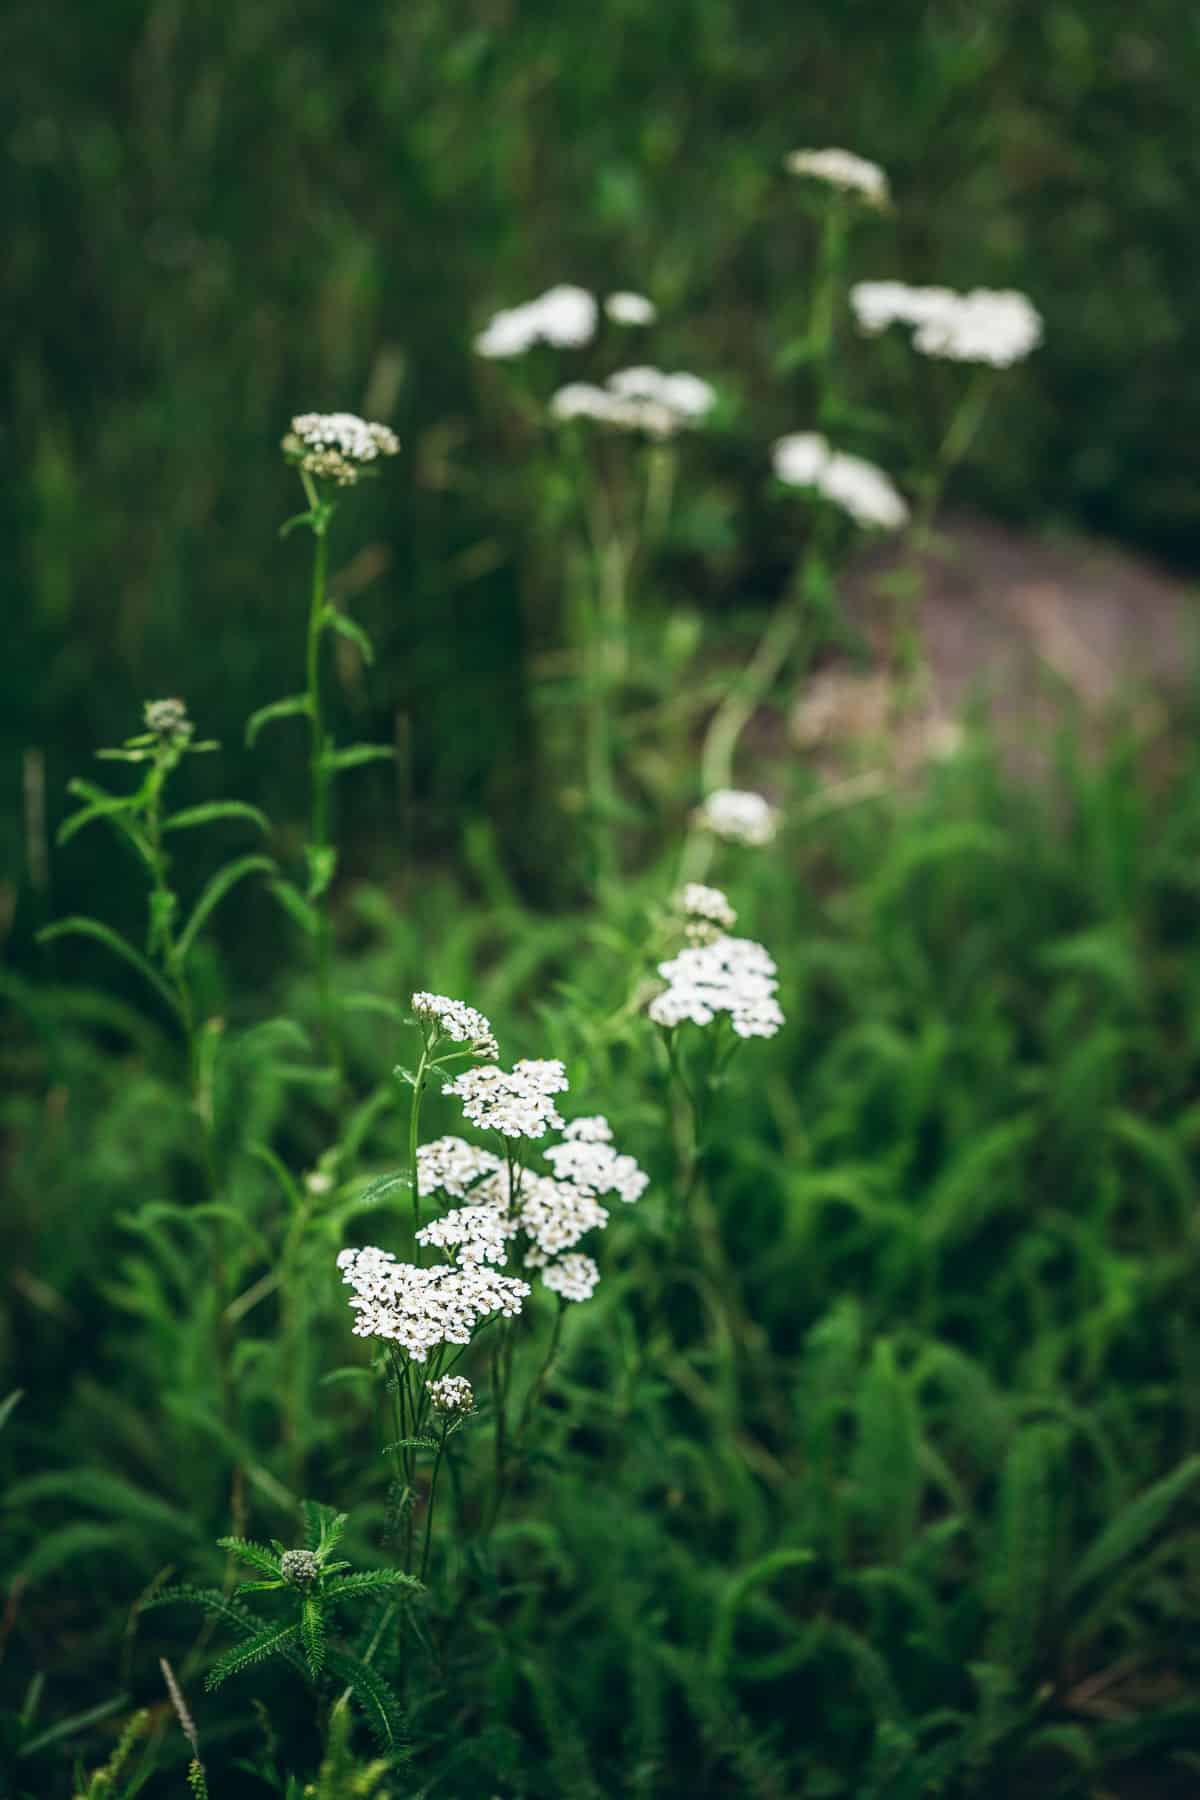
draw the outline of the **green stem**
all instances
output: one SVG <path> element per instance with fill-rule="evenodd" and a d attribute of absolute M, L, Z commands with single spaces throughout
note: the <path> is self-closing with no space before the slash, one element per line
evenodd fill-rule
<path fill-rule="evenodd" d="M 514 1441 L 514 1450 L 519 1453 L 523 1445 L 537 1402 L 548 1379 L 559 1349 L 564 1318 L 568 1302 L 560 1295 L 558 1299 L 558 1307 L 545 1356 L 535 1378 L 527 1392 Z"/>
<path fill-rule="evenodd" d="M 411 1197 L 414 1239 L 414 1262 L 420 1263 L 420 1247 L 416 1240 L 416 1234 L 420 1228 L 420 1200 L 418 1182 L 419 1125 L 421 1101 L 429 1064 L 429 1040 L 423 1035 L 421 1055 L 413 1083 L 413 1091 L 409 1123 L 408 1154 L 408 1166 L 411 1185 Z"/>
<path fill-rule="evenodd" d="M 315 898 L 318 913 L 317 950 L 318 1001 L 323 1044 L 336 1073 L 336 1092 L 340 1100 L 344 1074 L 342 1052 L 334 1014 L 332 979 L 332 922 L 330 914 L 328 871 L 322 869 L 332 850 L 330 824 L 331 773 L 327 761 L 328 746 L 321 683 L 321 643 L 325 625 L 328 579 L 328 534 L 331 512 L 328 503 L 322 502 L 311 477 L 301 469 L 300 476 L 310 505 L 314 550 L 306 649 L 306 689 L 310 736 L 310 789 L 311 793 L 310 850 L 314 859 L 310 871 L 321 870 L 322 888 Z"/>
<path fill-rule="evenodd" d="M 425 1524 L 423 1547 L 419 1578 L 423 1583 L 426 1579 L 430 1555 L 432 1527 L 437 1494 L 438 1480 L 445 1450 L 447 1431 L 443 1425 L 431 1477 Z"/>

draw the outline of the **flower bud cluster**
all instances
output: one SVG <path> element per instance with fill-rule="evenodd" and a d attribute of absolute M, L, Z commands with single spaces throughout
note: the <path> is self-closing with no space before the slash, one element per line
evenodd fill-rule
<path fill-rule="evenodd" d="M 421 991 L 413 994 L 410 1003 L 414 1015 L 424 1023 L 433 1025 L 439 1034 L 454 1041 L 469 1045 L 473 1054 L 495 1057 L 500 1052 L 491 1024 L 480 1012 L 460 1001 L 441 995 Z"/>
<path fill-rule="evenodd" d="M 426 1384 L 434 1410 L 452 1418 L 463 1418 L 474 1409 L 474 1397 L 471 1383 L 467 1378 L 453 1375 L 445 1375 L 429 1380 Z"/>
<path fill-rule="evenodd" d="M 380 457 L 398 454 L 399 440 L 391 429 L 381 424 L 368 422 L 351 413 L 340 412 L 329 414 L 305 413 L 293 417 L 290 430 L 281 443 L 288 460 L 313 477 L 329 480 L 340 486 L 354 485 L 366 469 Z"/>
<path fill-rule="evenodd" d="M 180 746 L 189 742 L 194 733 L 194 726 L 188 718 L 185 703 L 179 698 L 168 698 L 162 700 L 146 702 L 144 708 L 144 720 L 146 727 L 165 743 Z"/>

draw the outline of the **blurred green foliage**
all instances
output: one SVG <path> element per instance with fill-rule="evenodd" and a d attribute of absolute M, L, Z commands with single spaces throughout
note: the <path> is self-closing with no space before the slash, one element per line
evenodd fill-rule
<path fill-rule="evenodd" d="M 9 325 L 4 484 L 3 852 L 10 869 L 21 857 L 18 751 L 44 747 L 51 802 L 94 744 L 119 739 L 144 695 L 182 690 L 202 727 L 235 745 L 242 720 L 292 669 L 303 551 L 272 536 L 294 499 L 275 446 L 294 409 L 348 406 L 394 421 L 405 440 L 408 477 L 362 502 L 372 551 L 345 571 L 383 658 L 345 704 L 400 729 L 410 747 L 391 817 L 399 834 L 407 795 L 420 796 L 425 840 L 444 841 L 462 807 L 525 812 L 526 658 L 549 596 L 529 587 L 522 548 L 538 530 L 535 498 L 493 478 L 529 449 L 469 353 L 470 334 L 491 311 L 563 279 L 650 291 L 665 313 L 655 348 L 721 380 L 738 405 L 721 452 L 721 498 L 679 575 L 706 606 L 777 587 L 791 551 L 778 520 L 759 515 L 735 552 L 720 518 L 762 495 L 766 438 L 808 422 L 777 362 L 813 248 L 781 157 L 797 143 L 845 143 L 889 168 L 897 214 L 857 239 L 855 274 L 1025 287 L 1047 316 L 1047 345 L 1011 384 L 962 489 L 1027 520 L 1066 516 L 1190 560 L 1200 502 L 1190 470 L 1197 423 L 1191 198 L 1200 170 L 1192 113 L 1200 63 L 1200 26 L 1191 8 L 1150 0 L 1134 13 L 1116 0 L 838 0 L 664 0 L 561 7 L 538 0 L 360 0 L 351 13 L 311 0 L 103 0 L 56 10 L 14 0 L 0 24 L 9 200 L 0 294 Z M 875 386 L 885 419 L 859 447 L 891 461 L 887 387 Z M 234 785 L 269 805 L 279 797 L 262 767 Z"/>

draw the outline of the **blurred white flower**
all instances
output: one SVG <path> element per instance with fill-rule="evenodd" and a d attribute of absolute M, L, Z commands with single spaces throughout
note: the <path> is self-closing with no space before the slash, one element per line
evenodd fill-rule
<path fill-rule="evenodd" d="M 851 152 L 837 147 L 818 150 L 804 149 L 793 151 L 785 160 L 785 166 L 791 174 L 819 179 L 844 193 L 854 193 L 867 204 L 882 208 L 888 204 L 890 195 L 887 176 L 880 166 Z"/>
<path fill-rule="evenodd" d="M 498 1046 L 490 1023 L 480 1012 L 460 1001 L 444 996 L 421 991 L 413 994 L 410 1002 L 412 1011 L 420 1021 L 434 1025 L 438 1033 L 454 1041 L 468 1044 L 474 1054 L 494 1056 L 498 1055 Z"/>
<path fill-rule="evenodd" d="M 603 303 L 607 316 L 615 323 L 628 326 L 645 326 L 653 323 L 657 317 L 657 310 L 653 302 L 646 297 L 635 292 L 620 291 L 609 294 Z"/>
<path fill-rule="evenodd" d="M 466 1070 L 454 1080 L 444 1085 L 442 1093 L 460 1098 L 465 1116 L 481 1128 L 495 1130 L 507 1137 L 541 1138 L 551 1127 L 561 1129 L 563 1122 L 550 1097 L 569 1086 L 561 1061 L 527 1059 L 517 1062 L 510 1073 L 493 1064 Z"/>
<path fill-rule="evenodd" d="M 394 432 L 382 424 L 370 423 L 353 414 L 341 412 L 329 414 L 307 413 L 293 417 L 290 430 L 282 441 L 285 457 L 307 473 L 346 486 L 355 484 L 365 468 L 380 457 L 397 454 L 401 445 Z"/>
<path fill-rule="evenodd" d="M 720 789 L 709 793 L 695 813 L 696 823 L 724 840 L 754 847 L 764 846 L 774 838 L 778 827 L 779 813 L 761 794 L 744 790 Z"/>
<path fill-rule="evenodd" d="M 552 395 L 549 408 L 552 416 L 562 421 L 585 418 L 626 430 L 643 431 L 656 438 L 668 438 L 680 430 L 699 424 L 717 400 L 716 391 L 699 377 L 686 372 L 666 374 L 652 367 L 635 367 L 613 373 L 604 388 L 590 383 L 570 383 Z"/>
<path fill-rule="evenodd" d="M 812 487 L 851 516 L 859 526 L 896 530 L 908 522 L 909 508 L 885 472 L 864 459 L 832 449 L 824 437 L 815 433 L 798 433 L 780 438 L 773 446 L 773 465 L 777 478 L 789 486 Z"/>
<path fill-rule="evenodd" d="M 718 1013 L 726 1013 L 738 1037 L 773 1036 L 785 1020 L 777 1001 L 776 965 L 763 946 L 751 940 L 722 936 L 708 944 L 685 947 L 677 956 L 658 965 L 658 973 L 668 984 L 665 990 L 648 1004 L 649 1018 L 668 1029 L 689 1021 L 701 1027 L 712 1023 Z"/>
<path fill-rule="evenodd" d="M 595 334 L 598 312 L 596 300 L 587 290 L 568 284 L 559 284 L 526 305 L 499 311 L 473 342 L 477 354 L 494 359 L 503 359 L 523 354 L 539 341 L 561 348 L 579 347 L 589 342 Z"/>
<path fill-rule="evenodd" d="M 595 1260 L 583 1254 L 573 1253 L 561 1257 L 543 1270 L 542 1282 L 545 1287 L 569 1301 L 584 1301 L 591 1297 L 599 1281 L 600 1273 Z"/>
<path fill-rule="evenodd" d="M 964 294 L 944 287 L 911 287 L 898 281 L 862 282 L 851 288 L 850 299 L 859 327 L 868 334 L 878 334 L 895 322 L 913 327 L 913 346 L 922 354 L 958 361 L 982 363 L 999 368 L 1008 367 L 1028 356 L 1043 336 L 1042 318 L 1027 296 L 1014 290 L 974 289 Z"/>
<path fill-rule="evenodd" d="M 720 890 L 694 882 L 686 884 L 674 897 L 673 903 L 676 911 L 684 917 L 687 936 L 695 941 L 702 942 L 709 941 L 721 932 L 731 930 L 735 924 L 737 915 L 727 898 Z"/>

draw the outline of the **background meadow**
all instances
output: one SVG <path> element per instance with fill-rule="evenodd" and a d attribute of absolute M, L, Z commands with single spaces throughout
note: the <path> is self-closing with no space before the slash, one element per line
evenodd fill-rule
<path fill-rule="evenodd" d="M 912 495 L 965 391 L 964 370 L 855 331 L 846 293 L 866 278 L 1024 290 L 1045 319 L 1042 346 L 1005 372 L 944 497 L 1044 539 L 1098 532 L 1191 574 L 1197 557 L 1191 260 L 1197 24 L 1167 4 L 958 5 L 505 5 L 215 6 L 104 2 L 57 21 L 18 2 L 1 25 L 11 202 L 1 290 L 10 319 L 0 779 L 4 1219 L 0 1795 L 317 1795 L 320 1800 L 628 1795 L 1185 1797 L 1200 1783 L 1198 1178 L 1200 766 L 1186 656 L 1169 704 L 1112 709 L 1099 723 L 1053 678 L 1033 741 L 978 706 L 935 755 L 902 753 L 925 665 L 895 629 L 927 579 L 911 561 L 872 587 L 848 521 L 771 479 L 772 440 L 823 424 Z M 602 1279 L 583 1305 L 531 1301 L 510 1390 L 521 1441 L 502 1470 L 486 1358 L 467 1359 L 479 1410 L 453 1437 L 427 1564 L 403 1537 L 429 1520 L 430 1453 L 394 1472 L 378 1384 L 333 1263 L 344 1244 L 405 1245 L 408 1192 L 375 1186 L 407 1164 L 415 989 L 459 997 L 491 1020 L 502 1058 L 563 1059 L 572 1115 L 604 1113 L 650 1184 L 589 1246 Z M 693 1133 L 676 1066 L 644 1008 L 671 938 L 670 894 L 685 877 L 715 883 L 778 963 L 782 1030 L 738 1044 Z M 278 443 L 301 408 L 355 409 L 397 431 L 401 453 L 337 501 L 319 667 L 326 723 L 339 743 L 382 746 L 331 782 L 336 867 L 315 865 L 304 718 L 246 719 L 304 686 L 314 533 L 278 528 L 307 501 Z M 303 1543 L 306 1499 L 350 1515 L 342 1547 L 356 1572 L 425 1571 L 425 1591 L 379 1588 L 339 1611 L 323 1671 L 292 1654 L 205 1684 L 245 1628 L 222 1536 Z M 171 808 L 239 807 L 163 836 L 178 961 L 147 926 L 147 867 L 101 816 L 58 846 L 79 777 L 127 795 L 147 766 L 93 761 L 141 731 L 143 702 L 179 693 L 210 751 L 167 772 Z M 717 395 L 704 427 L 660 444 L 547 423 L 551 395 L 629 362 L 696 372 Z M 560 281 L 653 296 L 654 325 L 500 363 L 471 350 L 490 317 Z M 828 198 L 783 169 L 793 148 L 844 143 L 887 169 L 895 206 L 853 214 L 824 341 L 818 328 Z M 888 707 L 839 757 L 815 753 L 792 709 L 839 667 L 886 677 Z M 770 795 L 780 826 L 759 848 L 698 833 L 693 808 L 724 781 Z M 165 975 L 166 994 L 95 938 L 38 934 L 82 914 L 123 935 Z M 420 1135 L 464 1132 L 460 1107 L 430 1085 Z M 189 1743 L 158 1660 L 165 1656 L 195 1720 Z M 744 685 L 765 644 L 783 648 L 758 689 Z"/>

